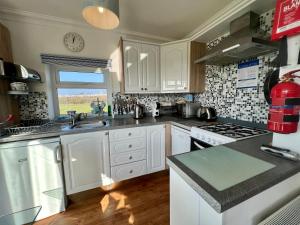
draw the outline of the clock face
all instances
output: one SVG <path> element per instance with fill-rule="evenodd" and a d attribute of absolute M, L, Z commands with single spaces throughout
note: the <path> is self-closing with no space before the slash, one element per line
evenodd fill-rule
<path fill-rule="evenodd" d="M 70 51 L 75 52 L 79 52 L 83 50 L 84 46 L 84 39 L 79 34 L 72 32 L 68 32 L 70 33 L 65 34 L 64 39 L 64 44 Z"/>

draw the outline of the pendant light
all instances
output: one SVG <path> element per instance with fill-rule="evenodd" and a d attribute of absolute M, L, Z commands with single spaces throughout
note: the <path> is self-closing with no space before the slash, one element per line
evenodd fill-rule
<path fill-rule="evenodd" d="M 83 9 L 82 14 L 85 20 L 90 24 L 95 27 L 108 30 L 118 27 L 119 23 L 119 0 L 85 0 L 84 8 Z"/>

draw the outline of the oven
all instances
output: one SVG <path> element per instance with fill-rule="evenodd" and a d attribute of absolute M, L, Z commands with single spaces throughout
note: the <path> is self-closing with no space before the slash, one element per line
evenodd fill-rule
<path fill-rule="evenodd" d="M 207 148 L 214 146 L 212 145 L 207 143 L 200 140 L 196 139 L 192 137 L 191 138 L 191 144 L 190 151 L 194 151 L 201 150 Z"/>

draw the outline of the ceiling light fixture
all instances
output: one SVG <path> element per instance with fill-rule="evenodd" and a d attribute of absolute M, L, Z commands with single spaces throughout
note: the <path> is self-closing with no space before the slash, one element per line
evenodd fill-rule
<path fill-rule="evenodd" d="M 119 0 L 85 0 L 84 8 L 83 9 L 82 14 L 84 18 L 88 23 L 97 28 L 109 30 L 118 27 L 120 21 L 119 18 Z"/>

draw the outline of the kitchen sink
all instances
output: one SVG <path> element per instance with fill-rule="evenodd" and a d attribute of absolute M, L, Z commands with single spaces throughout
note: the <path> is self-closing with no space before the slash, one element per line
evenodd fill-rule
<path fill-rule="evenodd" d="M 78 123 L 74 125 L 71 126 L 71 125 L 68 126 L 63 128 L 63 130 L 68 130 L 85 129 L 93 129 L 100 128 L 104 127 L 108 125 L 108 122 L 106 121 L 98 121 L 100 122 L 88 123 Z"/>
<path fill-rule="evenodd" d="M 87 129 L 100 128 L 106 126 L 106 122 L 102 121 L 98 123 L 86 124 L 78 124 L 73 127 L 73 129 Z"/>

